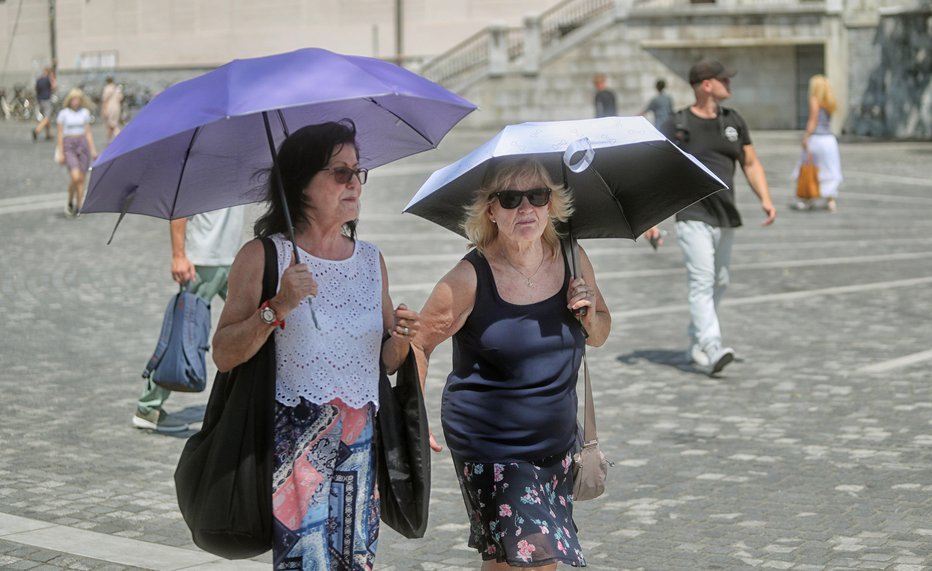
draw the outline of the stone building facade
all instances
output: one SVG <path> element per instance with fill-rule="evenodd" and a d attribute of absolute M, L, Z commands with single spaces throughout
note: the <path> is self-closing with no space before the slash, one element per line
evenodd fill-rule
<path fill-rule="evenodd" d="M 479 105 L 480 111 L 467 118 L 465 125 L 496 127 L 512 122 L 590 117 L 592 113 L 592 75 L 604 72 L 618 98 L 619 114 L 640 114 L 657 78 L 664 78 L 677 105 L 686 105 L 693 95 L 684 77 L 693 60 L 712 56 L 739 70 L 730 104 L 739 109 L 755 129 L 799 129 L 805 120 L 807 79 L 814 73 L 825 73 L 832 81 L 841 106 L 833 119 L 836 132 L 879 137 L 932 139 L 932 0 L 554 0 L 541 7 L 539 0 L 455 0 L 436 2 L 427 0 L 195 0 L 174 3 L 157 0 L 0 0 L 0 48 L 8 45 L 0 86 L 21 82 L 29 85 L 49 59 L 54 42 L 62 85 L 84 84 L 92 93 L 101 86 L 105 75 L 114 74 L 131 91 L 151 94 L 235 58 L 265 55 L 313 45 L 340 52 L 394 59 L 459 92 Z M 400 42 L 395 32 L 400 17 Z"/>
<path fill-rule="evenodd" d="M 489 55 L 489 72 L 482 76 L 447 77 L 445 82 L 478 104 L 486 112 L 466 118 L 468 123 L 485 126 L 528 120 L 555 120 L 593 116 L 591 77 L 604 72 L 617 98 L 619 115 L 639 114 L 654 91 L 655 79 L 664 79 L 677 106 L 686 106 L 693 98 L 686 77 L 691 63 L 702 58 L 717 58 L 738 71 L 729 105 L 739 109 L 754 129 L 802 129 L 806 118 L 808 78 L 817 72 L 828 75 L 840 104 L 832 122 L 836 132 L 864 136 L 932 139 L 932 2 L 880 2 L 783 0 L 698 2 L 683 0 L 613 0 L 611 10 L 601 12 L 549 44 L 539 39 L 546 36 L 541 19 L 525 19 L 522 49 L 507 48 L 520 56 Z M 489 50 L 502 51 L 514 43 L 491 39 Z M 492 33 L 504 38 L 515 33 L 500 29 Z"/>

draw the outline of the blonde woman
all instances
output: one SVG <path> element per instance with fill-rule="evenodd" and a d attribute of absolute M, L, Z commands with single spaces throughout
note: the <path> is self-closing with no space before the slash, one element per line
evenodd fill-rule
<path fill-rule="evenodd" d="M 568 218 L 572 209 L 567 191 L 552 182 L 545 169 L 536 160 L 504 160 L 476 193 L 463 227 L 474 247 L 436 286 L 421 311 L 421 328 L 412 340 L 423 383 L 430 355 L 441 342 L 453 338 L 453 360 L 442 397 L 441 422 L 462 492 L 470 529 L 468 544 L 480 553 L 482 571 L 502 571 L 518 568 L 551 571 L 560 563 L 573 566 L 586 565 L 573 520 L 572 449 L 576 440 L 576 382 L 585 343 L 597 347 L 605 342 L 611 327 L 611 316 L 596 284 L 593 267 L 583 249 L 579 250 L 581 277 L 572 278 L 554 223 Z M 572 310 L 589 307 L 579 323 Z M 431 438 L 431 447 L 439 452 L 440 446 Z M 581 325 L 590 333 L 585 339 Z"/>
<path fill-rule="evenodd" d="M 74 218 L 79 213 L 83 200 L 85 176 L 92 162 L 98 156 L 91 130 L 92 117 L 90 112 L 93 105 L 85 94 L 77 87 L 69 92 L 64 101 L 65 106 L 57 115 L 57 147 L 55 156 L 58 163 L 66 165 L 69 173 L 68 200 L 65 212 L 67 217 Z"/>
<path fill-rule="evenodd" d="M 822 74 L 811 76 L 809 84 L 809 113 L 802 142 L 803 151 L 799 162 L 794 172 L 794 178 L 798 177 L 799 165 L 810 160 L 818 167 L 820 197 L 826 200 L 825 206 L 831 212 L 835 212 L 837 208 L 836 200 L 839 186 L 843 180 L 841 171 L 839 150 L 837 140 L 831 130 L 830 124 L 831 116 L 837 108 L 836 100 L 827 78 Z M 805 210 L 813 207 L 816 203 L 811 200 L 804 201 L 800 200 L 793 207 L 798 210 Z"/>

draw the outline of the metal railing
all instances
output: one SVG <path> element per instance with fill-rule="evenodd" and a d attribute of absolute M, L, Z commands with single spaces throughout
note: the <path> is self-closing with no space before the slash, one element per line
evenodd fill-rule
<path fill-rule="evenodd" d="M 612 11 L 615 5 L 615 0 L 567 0 L 543 12 L 540 17 L 541 35 L 541 45 L 546 47 L 559 40 L 592 19 Z"/>
<path fill-rule="evenodd" d="M 508 48 L 508 61 L 515 61 L 523 55 L 525 51 L 525 37 L 523 28 L 508 28 L 506 32 L 506 40 Z"/>
<path fill-rule="evenodd" d="M 478 32 L 439 56 L 427 62 L 420 70 L 421 75 L 435 82 L 442 84 L 448 83 L 454 78 L 477 72 L 488 67 L 489 63 L 492 40 L 490 29 L 486 28 Z"/>

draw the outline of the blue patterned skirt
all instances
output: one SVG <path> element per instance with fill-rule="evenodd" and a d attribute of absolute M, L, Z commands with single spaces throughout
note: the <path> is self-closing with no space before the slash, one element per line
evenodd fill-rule
<path fill-rule="evenodd" d="M 454 455 L 453 459 L 470 523 L 469 546 L 477 549 L 484 560 L 493 560 L 517 567 L 542 566 L 558 562 L 577 567 L 586 565 L 577 536 L 577 530 L 572 515 L 572 455 L 568 452 L 532 462 L 483 463 L 462 461 Z"/>
<path fill-rule="evenodd" d="M 274 569 L 294 569 L 330 571 L 369 571 L 373 567 L 378 536 L 380 511 L 377 491 L 373 434 L 374 405 L 370 404 L 360 409 L 350 408 L 338 399 L 318 406 L 303 399 L 297 406 L 291 407 L 276 403 L 275 422 L 275 473 L 273 479 L 273 555 Z"/>

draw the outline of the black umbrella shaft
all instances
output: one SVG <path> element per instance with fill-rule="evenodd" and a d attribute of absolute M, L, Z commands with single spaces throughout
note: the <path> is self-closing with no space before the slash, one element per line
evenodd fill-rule
<path fill-rule="evenodd" d="M 275 145 L 267 112 L 263 111 L 262 116 L 272 159 L 272 178 L 275 182 L 276 191 L 279 195 L 286 221 L 286 225 L 289 238 L 293 247 L 295 262 L 299 263 L 300 259 L 296 242 L 293 224 L 280 173 Z M 313 323 L 319 330 L 319 326 L 313 306 L 312 298 L 308 298 L 308 305 L 310 310 Z"/>

